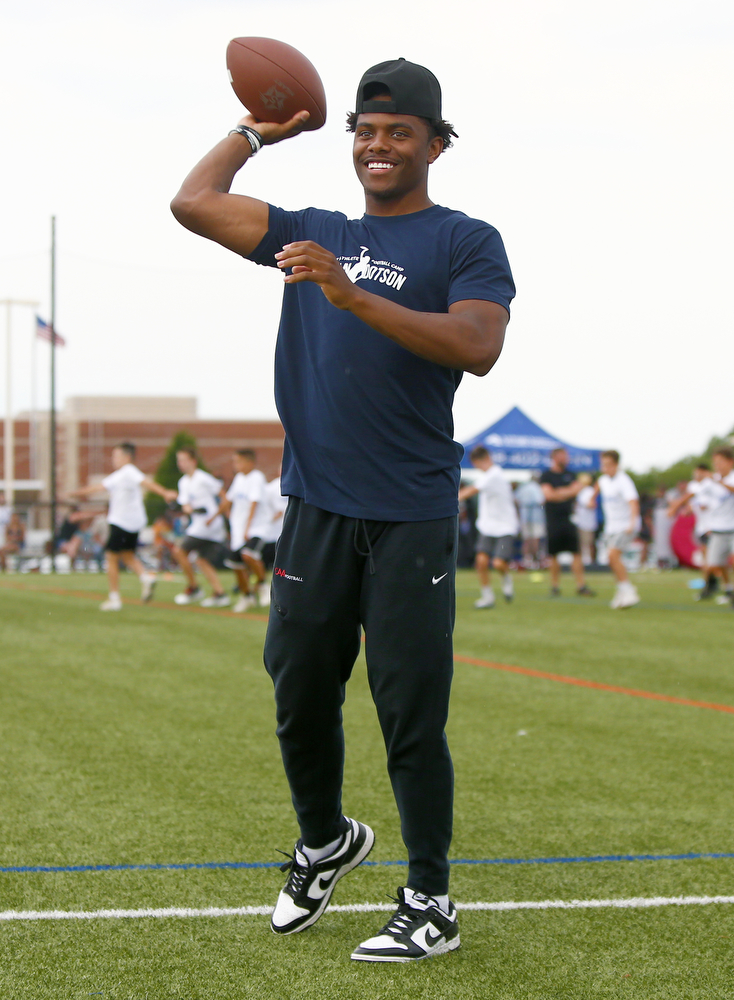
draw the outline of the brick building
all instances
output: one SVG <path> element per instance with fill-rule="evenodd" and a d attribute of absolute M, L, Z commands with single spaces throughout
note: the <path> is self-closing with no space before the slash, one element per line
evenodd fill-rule
<path fill-rule="evenodd" d="M 196 398 L 190 397 L 84 397 L 70 397 L 57 417 L 57 491 L 60 499 L 79 486 L 99 480 L 111 471 L 109 454 L 115 444 L 128 440 L 137 445 L 136 464 L 146 473 L 153 476 L 175 433 L 185 430 L 193 435 L 207 468 L 228 483 L 231 478 L 231 454 L 234 448 L 252 448 L 257 452 L 258 464 L 269 480 L 277 476 L 282 455 L 284 433 L 280 421 L 206 420 L 198 418 Z M 28 414 L 22 414 L 14 421 L 16 502 L 21 505 L 34 501 L 48 502 L 49 496 L 49 416 L 44 412 L 33 421 Z M 0 470 L 4 467 L 4 445 L 0 439 Z"/>

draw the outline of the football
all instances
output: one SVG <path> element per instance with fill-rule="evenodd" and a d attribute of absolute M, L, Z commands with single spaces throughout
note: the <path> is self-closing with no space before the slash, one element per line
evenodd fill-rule
<path fill-rule="evenodd" d="M 226 59 L 230 82 L 238 99 L 257 120 L 267 122 L 285 123 L 299 111 L 306 110 L 311 115 L 304 130 L 316 130 L 324 125 L 326 118 L 326 100 L 322 82 L 314 66 L 305 56 L 291 45 L 274 39 L 259 37 L 239 37 L 231 40 L 227 48 Z"/>

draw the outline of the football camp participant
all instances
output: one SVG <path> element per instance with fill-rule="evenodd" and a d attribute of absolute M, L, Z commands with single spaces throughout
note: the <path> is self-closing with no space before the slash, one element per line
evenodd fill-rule
<path fill-rule="evenodd" d="M 730 562 L 734 552 L 734 450 L 727 446 L 722 446 L 713 451 L 712 458 L 715 476 L 704 479 L 699 490 L 695 494 L 695 500 L 706 510 L 706 526 L 708 530 L 708 539 L 706 551 L 706 565 L 709 571 L 722 581 L 724 593 L 717 601 L 734 605 L 734 590 L 731 583 L 730 572 Z M 690 490 L 683 499 L 684 502 L 694 496 Z"/>
<path fill-rule="evenodd" d="M 296 135 L 308 116 L 302 111 L 285 124 L 264 123 L 248 116 L 191 171 L 171 206 L 181 224 L 257 263 L 281 269 L 286 287 L 276 349 L 275 398 L 286 434 L 281 488 L 290 498 L 278 544 L 264 659 L 274 685 L 281 752 L 301 833 L 272 917 L 271 928 L 280 935 L 302 931 L 322 916 L 337 881 L 367 857 L 375 837 L 368 825 L 343 816 L 341 794 L 344 754 L 341 708 L 364 628 L 367 665 L 409 859 L 407 885 L 398 888 L 396 912 L 379 932 L 352 952 L 354 960 L 409 962 L 459 947 L 457 912 L 449 900 L 448 852 L 452 828 L 453 771 L 445 734 L 451 680 L 460 446 L 453 440 L 452 399 L 464 372 L 485 376 L 500 355 L 514 287 L 502 240 L 491 226 L 431 202 L 427 189 L 428 170 L 451 143 L 454 128 L 442 119 L 440 86 L 431 71 L 400 58 L 371 67 L 362 78 L 347 129 L 353 133 L 353 164 L 365 195 L 366 213 L 356 221 L 336 212 L 311 209 L 290 212 L 228 191 L 236 174 L 259 149 Z M 298 142 L 292 144 L 293 166 L 298 169 Z"/>
<path fill-rule="evenodd" d="M 287 497 L 282 496 L 280 475 L 266 484 L 264 491 L 264 504 L 267 510 L 266 519 L 266 527 L 263 534 L 262 562 L 266 571 L 272 570 L 275 563 L 276 545 L 282 531 L 283 521 L 283 516 L 287 507 Z M 264 607 L 270 602 L 270 584 L 266 581 L 258 587 L 258 600 L 260 605 Z"/>
<path fill-rule="evenodd" d="M 567 469 L 570 459 L 566 448 L 558 447 L 551 452 L 551 466 L 541 474 L 540 483 L 545 499 L 545 512 L 547 528 L 548 553 L 550 561 L 551 596 L 560 597 L 560 566 L 558 555 L 562 553 L 572 554 L 572 570 L 575 578 L 578 595 L 591 597 L 595 594 L 586 584 L 577 525 L 572 521 L 575 500 L 585 484 Z"/>
<path fill-rule="evenodd" d="M 609 606 L 613 609 L 621 609 L 633 606 L 640 602 L 639 594 L 630 580 L 622 559 L 622 553 L 636 536 L 640 526 L 640 504 L 637 489 L 628 474 L 619 468 L 620 454 L 613 449 L 601 453 L 602 474 L 597 481 L 589 506 L 595 505 L 597 496 L 600 492 L 604 519 L 604 538 L 607 548 L 610 567 L 617 581 L 617 589 Z"/>
<path fill-rule="evenodd" d="M 241 593 L 233 608 L 237 612 L 242 612 L 255 605 L 257 600 L 250 592 L 250 574 L 255 573 L 258 589 L 265 581 L 265 569 L 261 555 L 265 544 L 263 537 L 268 527 L 268 512 L 265 496 L 267 481 L 263 473 L 256 467 L 256 453 L 250 449 L 239 449 L 232 455 L 235 475 L 229 488 L 220 501 L 220 510 L 230 521 L 230 556 L 225 561 L 225 565 L 234 570 Z"/>
<path fill-rule="evenodd" d="M 176 498 L 176 491 L 166 489 L 148 477 L 134 465 L 136 449 L 134 443 L 124 442 L 112 449 L 111 459 L 114 471 L 99 483 L 75 490 L 71 495 L 78 497 L 89 497 L 106 490 L 109 495 L 109 506 L 107 516 L 109 535 L 105 548 L 109 591 L 107 600 L 100 605 L 101 611 L 119 611 L 123 607 L 119 587 L 119 561 L 135 573 L 141 582 L 141 599 L 146 602 L 152 598 L 156 580 L 155 574 L 148 572 L 135 554 L 138 542 L 138 533 L 148 524 L 143 498 L 143 490 L 153 492 L 170 501 Z"/>
<path fill-rule="evenodd" d="M 703 553 L 703 561 L 702 570 L 704 585 L 696 597 L 697 601 L 706 600 L 714 596 L 719 586 L 719 577 L 708 568 L 705 557 L 709 535 L 709 515 L 712 498 L 707 496 L 707 481 L 712 478 L 712 470 L 706 462 L 697 464 L 693 471 L 693 478 L 687 485 L 685 494 L 672 500 L 668 508 L 668 516 L 673 519 L 687 503 L 695 518 L 694 537 Z M 713 506 L 719 505 L 714 501 Z"/>
<path fill-rule="evenodd" d="M 182 509 L 190 518 L 182 544 L 174 547 L 173 554 L 186 577 L 188 586 L 185 591 L 175 596 L 174 600 L 177 604 L 184 605 L 199 601 L 203 607 L 227 607 L 230 602 L 229 595 L 223 590 L 213 563 L 226 539 L 226 530 L 223 517 L 219 514 L 219 496 L 222 486 L 221 481 L 199 467 L 195 449 L 185 448 L 176 453 L 177 466 L 183 474 L 178 483 L 177 499 Z M 197 566 L 212 587 L 212 595 L 204 599 L 204 591 L 198 586 L 193 568 L 189 559 L 189 552 L 197 552 Z"/>
<path fill-rule="evenodd" d="M 473 485 L 464 487 L 458 492 L 460 501 L 479 494 L 478 516 L 476 523 L 478 532 L 475 567 L 479 578 L 481 595 L 474 605 L 478 609 L 489 609 L 495 606 L 495 596 L 491 584 L 491 568 L 503 574 L 502 591 L 506 601 L 510 602 L 515 597 L 509 563 L 512 557 L 515 539 L 519 529 L 519 521 L 510 484 L 505 478 L 500 467 L 494 463 L 491 454 L 482 446 L 476 446 L 469 455 L 471 463 L 483 473 Z"/>

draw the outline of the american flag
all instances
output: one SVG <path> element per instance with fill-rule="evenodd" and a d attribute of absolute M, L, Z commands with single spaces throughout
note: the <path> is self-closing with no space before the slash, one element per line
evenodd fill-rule
<path fill-rule="evenodd" d="M 45 340 L 50 343 L 55 342 L 55 345 L 61 347 L 66 346 L 66 341 L 58 332 L 54 333 L 50 324 L 46 323 L 42 318 L 36 315 L 36 333 L 38 337 Z"/>

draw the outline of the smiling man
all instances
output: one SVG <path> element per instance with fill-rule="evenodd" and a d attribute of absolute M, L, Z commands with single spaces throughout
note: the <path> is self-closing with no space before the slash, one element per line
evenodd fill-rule
<path fill-rule="evenodd" d="M 387 762 L 409 860 L 407 884 L 398 889 L 396 911 L 379 933 L 355 948 L 352 959 L 407 963 L 459 947 L 457 912 L 449 900 L 448 852 L 452 831 L 453 770 L 445 735 L 451 680 L 460 445 L 453 441 L 452 401 L 464 372 L 485 376 L 500 355 L 514 287 L 502 240 L 491 226 L 433 203 L 426 192 L 429 168 L 451 144 L 454 128 L 442 119 L 440 87 L 433 73 L 400 58 L 372 67 L 359 82 L 355 112 L 348 116 L 355 170 L 365 192 L 366 211 L 361 220 L 315 209 L 291 212 L 229 192 L 235 173 L 263 147 L 297 135 L 308 116 L 304 111 L 282 126 L 247 117 L 194 168 L 171 206 L 181 224 L 257 263 L 282 269 L 286 289 L 276 349 L 276 401 L 286 434 L 281 491 L 290 498 L 276 555 L 264 664 L 274 682 L 281 752 L 301 833 L 272 917 L 272 930 L 283 935 L 306 929 L 322 915 L 337 881 L 365 859 L 375 838 L 368 825 L 343 816 L 341 798 L 344 752 L 341 708 L 364 628 L 368 677 L 387 751 Z"/>

